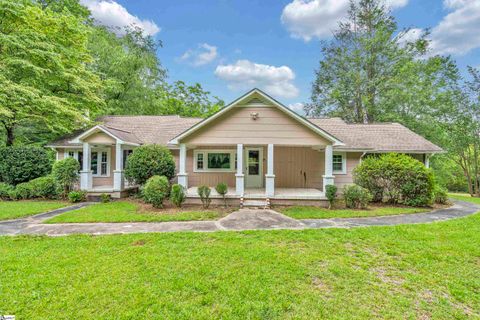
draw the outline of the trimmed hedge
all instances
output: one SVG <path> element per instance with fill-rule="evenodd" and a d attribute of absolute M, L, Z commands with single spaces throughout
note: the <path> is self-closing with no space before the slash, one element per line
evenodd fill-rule
<path fill-rule="evenodd" d="M 51 172 L 52 164 L 52 160 L 44 148 L 23 146 L 21 147 L 8 147 L 0 148 L 0 181 L 11 185 L 15 185 L 29 181 L 39 177 L 45 176 Z"/>
<path fill-rule="evenodd" d="M 371 193 L 366 189 L 360 186 L 354 184 L 352 185 L 348 185 L 344 187 L 343 195 L 345 202 L 346 208 L 359 209 L 366 209 L 369 203 L 372 199 Z"/>
<path fill-rule="evenodd" d="M 10 199 L 10 195 L 11 193 L 14 189 L 15 188 L 10 185 L 5 183 L 1 183 L 0 181 L 0 199 L 3 200 L 8 200 Z"/>
<path fill-rule="evenodd" d="M 154 176 L 148 179 L 143 189 L 143 193 L 144 201 L 152 205 L 157 208 L 163 208 L 163 201 L 168 197 L 169 193 L 169 183 L 168 179 L 164 176 Z"/>
<path fill-rule="evenodd" d="M 72 158 L 68 158 L 58 161 L 53 165 L 52 174 L 58 186 L 59 190 L 63 197 L 67 196 L 70 191 L 72 191 L 75 183 L 78 182 L 79 176 L 78 172 L 80 169 L 80 164 L 76 159 Z"/>
<path fill-rule="evenodd" d="M 173 178 L 175 174 L 175 161 L 170 151 L 165 147 L 157 145 L 145 145 L 135 149 L 131 155 L 127 159 L 125 171 L 125 176 L 129 182 L 132 182 L 141 185 L 145 184 L 147 180 L 154 176 L 164 176 L 169 180 Z"/>
<path fill-rule="evenodd" d="M 52 199 L 56 198 L 58 193 L 58 186 L 55 179 L 51 174 L 47 176 L 38 178 L 32 180 L 28 183 L 31 187 L 32 193 L 31 197 L 35 198 Z"/>
<path fill-rule="evenodd" d="M 424 166 L 421 162 L 407 155 L 401 154 L 390 153 L 375 157 L 373 156 L 365 158 L 354 170 L 354 182 L 370 191 L 373 197 L 373 201 L 379 202 L 379 201 L 396 204 L 400 203 L 411 206 L 422 206 L 429 205 L 433 202 L 434 179 L 432 171 Z"/>

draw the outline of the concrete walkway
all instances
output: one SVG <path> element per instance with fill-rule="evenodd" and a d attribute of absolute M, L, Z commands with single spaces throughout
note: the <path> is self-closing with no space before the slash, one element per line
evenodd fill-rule
<path fill-rule="evenodd" d="M 480 211 L 480 206 L 466 202 L 455 201 L 452 207 L 424 213 L 377 217 L 353 218 L 315 219 L 296 220 L 272 210 L 254 209 L 241 209 L 217 221 L 156 222 L 144 223 L 79 223 L 57 224 L 42 224 L 45 219 L 91 204 L 87 203 L 60 209 L 22 219 L 0 222 L 0 235 L 19 235 L 24 234 L 58 236 L 73 234 L 113 234 L 159 232 L 195 231 L 199 232 L 253 230 L 289 229 L 338 228 L 344 228 L 426 223 L 447 220 L 466 216 Z"/>

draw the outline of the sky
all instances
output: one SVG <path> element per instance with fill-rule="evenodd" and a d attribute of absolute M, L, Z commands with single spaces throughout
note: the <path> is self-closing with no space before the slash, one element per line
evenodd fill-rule
<path fill-rule="evenodd" d="M 330 39 L 339 21 L 346 16 L 349 0 L 241 0 L 237 1 L 217 0 L 80 0 L 91 12 L 97 23 L 118 28 L 134 24 L 144 29 L 144 33 L 162 41 L 163 47 L 157 51 L 162 64 L 168 71 L 169 81 L 182 80 L 190 84 L 198 82 L 213 95 L 228 103 L 254 87 L 258 87 L 293 109 L 301 112 L 303 103 L 308 102 L 315 70 L 321 58 L 320 41 Z M 408 38 L 413 39 L 425 29 L 429 29 L 433 54 L 451 55 L 464 73 L 467 65 L 480 67 L 480 0 L 385 0 L 400 28 L 409 28 Z"/>

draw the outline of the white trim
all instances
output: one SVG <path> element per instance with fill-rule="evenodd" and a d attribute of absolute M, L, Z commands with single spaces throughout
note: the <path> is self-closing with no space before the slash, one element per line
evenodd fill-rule
<path fill-rule="evenodd" d="M 234 173 L 236 172 L 235 165 L 235 161 L 236 149 L 196 149 L 193 153 L 193 172 L 225 172 L 230 173 L 228 172 Z M 226 153 L 230 154 L 230 169 L 208 169 L 208 153 Z M 203 154 L 203 158 L 204 168 L 199 170 L 197 167 L 197 154 Z"/>
<path fill-rule="evenodd" d="M 309 128 L 324 138 L 334 143 L 332 144 L 338 147 L 345 144 L 327 132 L 306 119 L 302 117 L 279 102 L 275 100 L 259 89 L 255 88 L 232 102 L 216 113 L 200 122 L 194 125 L 167 143 L 169 144 L 178 145 L 180 140 L 194 132 L 219 117 L 232 108 L 238 105 L 237 103 L 245 99 L 254 94 L 258 94 L 270 102 L 280 110 Z"/>
<path fill-rule="evenodd" d="M 333 152 L 332 161 L 332 170 L 333 174 L 347 174 L 346 163 L 347 159 L 346 154 L 346 152 Z M 334 156 L 337 155 L 342 156 L 342 170 L 334 170 L 333 167 L 333 156 Z"/>
<path fill-rule="evenodd" d="M 84 132 L 72 140 L 69 141 L 69 143 L 81 143 L 83 139 L 93 134 L 100 132 L 100 131 L 106 134 L 115 140 L 116 140 L 117 143 L 124 144 L 125 142 L 121 139 L 117 137 L 101 126 L 97 125 L 93 127 Z"/>

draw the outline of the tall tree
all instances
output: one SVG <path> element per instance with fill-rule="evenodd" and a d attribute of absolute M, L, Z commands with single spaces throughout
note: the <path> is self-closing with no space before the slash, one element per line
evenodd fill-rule
<path fill-rule="evenodd" d="M 306 106 L 306 114 L 315 116 L 324 115 L 339 116 L 350 122 L 363 123 L 382 121 L 397 120 L 399 111 L 403 115 L 418 114 L 419 109 L 427 107 L 439 108 L 438 99 L 449 85 L 454 85 L 456 80 L 456 68 L 448 58 L 438 57 L 426 58 L 428 46 L 427 34 L 423 34 L 419 39 L 409 43 L 405 37 L 408 30 L 399 31 L 396 22 L 383 2 L 376 0 L 351 1 L 347 19 L 339 24 L 339 28 L 335 31 L 333 40 L 322 44 L 323 56 L 312 87 L 312 102 Z"/>
<path fill-rule="evenodd" d="M 0 11 L 2 15 L 0 22 L 0 122 L 6 134 L 6 145 L 14 145 L 18 128 L 38 125 L 53 133 L 65 133 L 88 121 L 92 112 L 96 112 L 103 104 L 98 88 L 100 84 L 98 77 L 85 66 L 92 60 L 87 51 L 88 29 L 79 19 L 68 13 L 59 13 L 48 9 L 44 10 L 38 5 L 26 0 L 16 2 L 0 0 Z"/>

